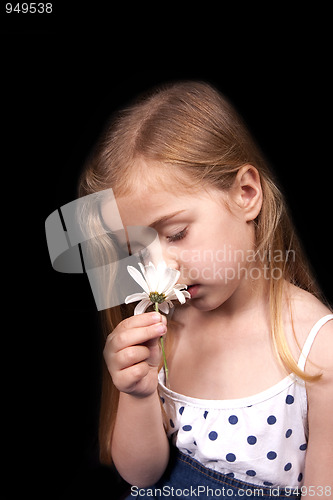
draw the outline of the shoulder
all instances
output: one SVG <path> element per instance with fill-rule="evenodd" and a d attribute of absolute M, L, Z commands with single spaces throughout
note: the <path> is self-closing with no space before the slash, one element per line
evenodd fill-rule
<path fill-rule="evenodd" d="M 290 306 L 292 314 L 300 320 L 304 322 L 315 321 L 326 315 L 332 313 L 331 309 L 312 294 L 294 285 L 288 284 L 286 289 L 287 293 L 286 293 L 288 301 L 290 302 Z"/>
<path fill-rule="evenodd" d="M 299 288 L 292 286 L 289 290 L 290 314 L 294 337 L 297 345 L 300 352 L 314 325 L 322 318 L 332 313 L 332 310 L 311 294 Z M 333 318 L 324 324 L 319 330 L 312 344 L 307 360 L 305 368 L 309 374 L 314 375 L 321 373 L 322 377 L 316 382 L 308 384 L 308 395 L 312 394 L 314 388 L 317 389 L 321 386 L 331 385 L 331 389 L 333 392 Z"/>
<path fill-rule="evenodd" d="M 297 359 L 308 336 L 314 326 L 320 319 L 329 314 L 332 314 L 332 310 L 313 295 L 312 294 L 293 285 L 288 285 L 286 313 L 287 334 L 289 343 L 296 360 Z M 319 366 L 332 356 L 333 328 L 333 320 L 330 320 L 321 327 L 312 346 L 309 356 L 307 365 L 312 364 Z"/>
<path fill-rule="evenodd" d="M 284 310 L 284 321 L 286 337 L 289 346 L 295 360 L 298 360 L 303 347 L 312 329 L 319 320 L 327 315 L 332 314 L 332 310 L 313 295 L 304 290 L 292 285 L 287 285 L 286 292 L 286 300 Z M 322 369 L 329 368 L 333 363 L 333 358 L 331 353 L 333 352 L 333 320 L 330 320 L 320 328 L 312 345 L 306 364 L 306 370 L 309 374 L 314 375 L 320 373 Z"/>

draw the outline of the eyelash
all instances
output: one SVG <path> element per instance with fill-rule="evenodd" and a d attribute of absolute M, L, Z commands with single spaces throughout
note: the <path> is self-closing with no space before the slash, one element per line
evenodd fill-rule
<path fill-rule="evenodd" d="M 181 231 L 176 234 L 171 236 L 167 236 L 166 238 L 168 241 L 169 242 L 174 242 L 179 241 L 185 238 L 186 234 L 187 234 L 188 228 L 186 227 Z"/>

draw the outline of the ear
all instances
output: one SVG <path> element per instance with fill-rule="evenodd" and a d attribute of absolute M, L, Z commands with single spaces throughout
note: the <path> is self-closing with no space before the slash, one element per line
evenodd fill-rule
<path fill-rule="evenodd" d="M 252 221 L 257 217 L 261 210 L 263 197 L 259 173 L 257 169 L 251 165 L 245 165 L 239 169 L 232 187 L 232 197 L 237 205 L 243 212 L 246 222 Z"/>

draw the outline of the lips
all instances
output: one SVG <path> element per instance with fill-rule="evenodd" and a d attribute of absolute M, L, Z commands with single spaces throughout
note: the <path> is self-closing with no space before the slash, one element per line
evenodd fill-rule
<path fill-rule="evenodd" d="M 200 285 L 196 284 L 194 285 L 189 285 L 187 288 L 187 290 L 190 294 L 192 299 L 196 296 L 199 290 Z"/>

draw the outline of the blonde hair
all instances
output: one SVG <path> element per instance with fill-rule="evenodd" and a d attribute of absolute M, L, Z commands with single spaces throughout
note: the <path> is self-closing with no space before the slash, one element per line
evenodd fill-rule
<path fill-rule="evenodd" d="M 280 269 L 277 279 L 270 275 L 270 307 L 272 340 L 279 358 L 287 370 L 306 380 L 313 380 L 317 378 L 304 373 L 298 368 L 289 349 L 283 329 L 282 318 L 283 282 L 287 281 L 310 292 L 318 297 L 320 293 L 315 283 L 294 231 L 283 197 L 264 158 L 237 113 L 226 99 L 207 83 L 186 81 L 174 83 L 154 90 L 117 114 L 107 128 L 81 176 L 79 190 L 80 196 L 111 188 L 118 194 L 128 194 L 138 181 L 135 167 L 138 157 L 159 162 L 161 168 L 175 167 L 172 172 L 183 185 L 189 177 L 196 186 L 205 183 L 223 190 L 228 190 L 232 185 L 238 171 L 243 165 L 250 164 L 258 170 L 263 192 L 263 204 L 255 223 L 256 251 L 265 257 L 267 266 L 273 266 L 268 256 L 277 251 L 284 255 L 292 248 L 295 258 L 274 261 L 274 267 Z M 101 462 L 111 463 L 110 447 L 119 394 L 104 364 L 99 433 Z M 120 321 L 130 314 L 126 305 L 102 311 L 105 338 Z M 85 223 L 90 229 L 93 238 L 95 224 L 103 224 L 95 211 L 95 215 L 86 214 Z M 103 253 L 114 252 L 109 240 L 103 242 Z"/>

